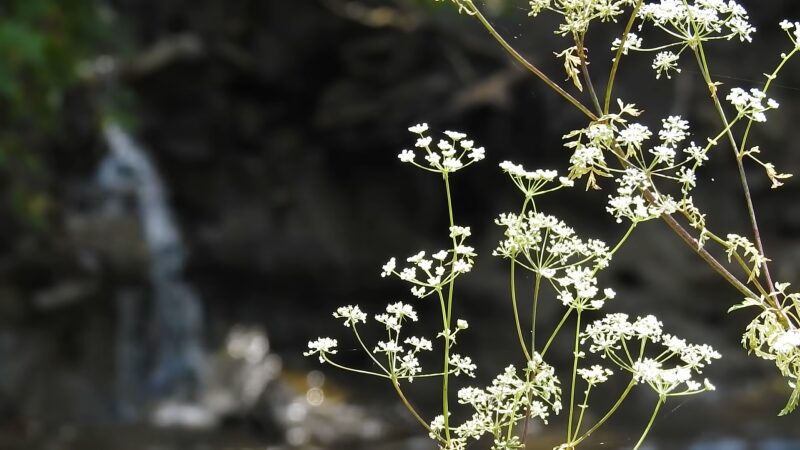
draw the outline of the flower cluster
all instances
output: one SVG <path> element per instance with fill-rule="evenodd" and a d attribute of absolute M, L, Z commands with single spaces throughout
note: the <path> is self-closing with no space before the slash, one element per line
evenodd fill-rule
<path fill-rule="evenodd" d="M 326 362 L 328 358 L 328 355 L 332 355 L 338 353 L 336 348 L 338 344 L 337 340 L 326 337 L 322 337 L 313 341 L 309 341 L 308 346 L 309 350 L 303 353 L 306 356 L 311 356 L 317 353 L 320 363 Z"/>
<path fill-rule="evenodd" d="M 658 132 L 658 144 L 649 148 L 644 144 L 654 135 L 648 127 L 639 123 L 629 123 L 618 115 L 606 126 L 608 136 L 596 144 L 605 150 L 613 152 L 619 157 L 624 157 L 627 163 L 627 167 L 620 169 L 603 168 L 604 173 L 616 175 L 617 190 L 615 195 L 610 195 L 607 209 L 620 223 L 624 217 L 636 224 L 692 206 L 689 194 L 696 184 L 695 172 L 708 159 L 707 155 L 710 145 L 703 149 L 692 142 L 680 152 L 680 147 L 690 134 L 688 122 L 679 116 L 670 116 L 662 120 L 662 126 Z M 678 201 L 669 194 L 660 192 L 654 182 L 654 178 L 677 183 L 681 187 L 682 200 Z M 580 136 L 588 135 L 588 128 L 578 133 L 579 139 L 566 145 L 580 148 L 581 144 Z M 613 144 L 607 143 L 613 139 Z"/>
<path fill-rule="evenodd" d="M 587 384 L 591 387 L 605 382 L 613 373 L 610 369 L 603 367 L 599 365 L 594 365 L 589 368 L 582 368 L 577 370 L 578 375 L 582 377 Z"/>
<path fill-rule="evenodd" d="M 766 117 L 764 112 L 769 110 L 778 108 L 778 104 L 775 100 L 766 98 L 766 95 L 763 91 L 754 88 L 747 91 L 740 88 L 733 88 L 726 98 L 736 109 L 738 113 L 757 122 L 766 122 Z M 766 106 L 762 103 L 766 99 Z"/>
<path fill-rule="evenodd" d="M 622 45 L 622 54 L 626 55 L 632 50 L 636 50 L 641 49 L 642 42 L 642 38 L 638 37 L 635 33 L 628 33 L 625 38 L 623 44 L 623 40 L 617 37 L 612 43 L 611 50 L 616 52 Z"/>
<path fill-rule="evenodd" d="M 769 294 L 770 302 L 763 296 L 759 298 L 747 298 L 741 303 L 732 307 L 729 311 L 754 306 L 762 309 L 761 313 L 747 326 L 742 341 L 743 346 L 750 352 L 763 359 L 773 361 L 781 373 L 787 380 L 790 387 L 793 391 L 787 404 L 779 415 L 785 415 L 793 411 L 800 402 L 800 320 L 798 316 L 800 312 L 800 293 L 787 292 L 790 283 L 776 282 L 775 291 Z"/>
<path fill-rule="evenodd" d="M 800 22 L 791 22 L 787 20 L 783 20 L 780 24 L 781 29 L 782 29 L 786 32 L 793 44 L 795 50 L 800 49 Z"/>
<path fill-rule="evenodd" d="M 519 190 L 524 194 L 527 199 L 540 195 L 553 192 L 563 187 L 570 187 L 574 185 L 573 181 L 566 177 L 559 177 L 557 171 L 539 169 L 532 171 L 525 170 L 523 166 L 509 161 L 503 161 L 499 166 L 504 172 L 508 174 Z M 548 185 L 557 179 L 558 183 L 556 186 Z"/>
<path fill-rule="evenodd" d="M 607 211 L 615 217 L 618 222 L 622 222 L 622 218 L 626 218 L 634 223 L 642 222 L 659 217 L 663 214 L 671 214 L 679 208 L 677 203 L 670 195 L 660 195 L 655 192 L 652 182 L 645 173 L 637 168 L 628 168 L 615 180 L 618 184 L 616 195 L 609 195 Z M 644 192 L 650 193 L 654 200 L 646 199 Z"/>
<path fill-rule="evenodd" d="M 440 250 L 428 256 L 426 251 L 420 251 L 406 260 L 410 265 L 398 270 L 396 258 L 392 257 L 382 268 L 381 277 L 394 275 L 402 280 L 412 284 L 411 293 L 418 298 L 423 298 L 435 292 L 441 293 L 441 288 L 448 284 L 460 275 L 471 271 L 476 254 L 473 247 L 464 245 L 465 240 L 471 235 L 470 227 L 454 226 L 450 228 L 450 236 L 456 243 L 455 248 L 448 250 Z"/>
<path fill-rule="evenodd" d="M 410 163 L 424 170 L 442 173 L 450 173 L 455 172 L 485 158 L 485 151 L 483 147 L 476 147 L 474 141 L 466 139 L 467 136 L 463 133 L 452 131 L 443 132 L 449 140 L 440 139 L 432 150 L 433 138 L 425 134 L 428 130 L 428 124 L 422 123 L 409 128 L 409 131 L 418 135 L 415 147 L 425 152 L 424 163 L 417 163 L 415 151 L 406 149 L 402 150 L 398 157 L 403 162 Z"/>
<path fill-rule="evenodd" d="M 555 12 L 563 17 L 563 22 L 560 23 L 556 33 L 563 36 L 581 35 L 586 33 L 592 21 L 597 20 L 602 22 L 609 21 L 615 21 L 616 17 L 623 13 L 625 6 L 634 6 L 636 0 L 572 0 L 568 1 L 558 0 L 529 0 L 529 6 L 530 10 L 528 15 L 535 17 L 545 10 L 549 10 Z"/>
<path fill-rule="evenodd" d="M 755 29 L 749 22 L 749 16 L 742 6 L 731 0 L 696 0 L 692 2 L 680 0 L 660 0 L 656 2 L 643 4 L 637 13 L 642 22 L 639 27 L 641 30 L 646 22 L 662 30 L 671 42 L 651 49 L 642 48 L 641 43 L 631 49 L 657 52 L 652 65 L 658 79 L 662 75 L 670 76 L 670 72 L 680 72 L 678 65 L 680 54 L 686 48 L 696 48 L 701 42 L 713 40 L 738 38 L 742 41 L 752 41 L 751 36 Z M 677 53 L 666 49 L 671 47 L 679 48 Z"/>
<path fill-rule="evenodd" d="M 576 264 L 583 264 L 594 260 L 595 267 L 605 268 L 611 257 L 608 247 L 603 241 L 595 239 L 584 240 L 577 236 L 574 229 L 554 216 L 540 212 L 528 211 L 524 214 L 503 213 L 494 222 L 504 228 L 504 239 L 494 251 L 493 255 L 516 260 L 522 265 L 532 271 L 540 274 L 546 278 L 553 278 L 561 271 Z"/>
<path fill-rule="evenodd" d="M 405 323 L 418 321 L 418 314 L 411 305 L 400 302 L 388 304 L 384 312 L 373 316 L 374 320 L 385 330 L 387 338 L 377 342 L 371 352 L 365 345 L 357 328 L 359 323 L 366 323 L 368 316 L 357 305 L 340 306 L 333 314 L 334 318 L 342 319 L 345 327 L 351 328 L 358 343 L 367 354 L 379 371 L 373 372 L 344 367 L 329 358 L 337 353 L 338 340 L 327 337 L 322 337 L 308 343 L 308 350 L 304 352 L 305 356 L 317 355 L 321 363 L 327 363 L 342 368 L 392 379 L 412 382 L 417 377 L 438 376 L 442 373 L 423 374 L 418 357 L 420 352 L 433 350 L 432 341 L 423 337 L 413 336 L 403 338 L 402 329 Z M 454 354 L 450 354 L 448 373 L 455 375 L 464 374 L 473 377 L 476 366 L 469 357 Z M 454 343 L 456 333 L 469 327 L 467 322 L 459 319 L 454 331 L 444 337 Z"/>
<path fill-rule="evenodd" d="M 454 434 L 457 445 L 465 445 L 468 439 L 476 440 L 487 434 L 492 435 L 494 439 L 493 449 L 502 449 L 523 448 L 518 438 L 513 440 L 509 433 L 522 420 L 528 418 L 538 418 L 546 423 L 551 411 L 558 413 L 561 407 L 560 402 L 561 390 L 553 368 L 543 361 L 539 354 L 534 354 L 524 370 L 522 376 L 518 375 L 517 369 L 513 365 L 509 366 L 493 380 L 491 385 L 485 388 L 465 387 L 458 391 L 458 403 L 465 405 L 470 405 L 474 410 L 473 416 L 462 424 L 449 430 Z M 433 420 L 430 426 L 432 438 L 441 440 L 445 430 L 443 416 L 439 416 Z"/>
<path fill-rule="evenodd" d="M 623 370 L 629 372 L 638 382 L 648 384 L 662 399 L 669 396 L 693 394 L 714 389 L 706 379 L 702 383 L 692 379 L 693 373 L 701 373 L 702 369 L 714 359 L 719 359 L 720 355 L 709 346 L 689 344 L 684 340 L 662 332 L 662 323 L 652 316 L 641 317 L 630 323 L 626 314 L 617 313 L 608 315 L 588 326 L 581 337 L 581 342 L 590 341 L 590 351 L 601 353 L 602 358 L 607 358 Z M 657 357 L 645 357 L 645 348 L 648 343 L 660 343 L 664 348 L 657 352 Z M 637 358 L 633 358 L 634 353 L 629 349 L 640 349 Z M 667 368 L 667 362 L 674 364 Z"/>

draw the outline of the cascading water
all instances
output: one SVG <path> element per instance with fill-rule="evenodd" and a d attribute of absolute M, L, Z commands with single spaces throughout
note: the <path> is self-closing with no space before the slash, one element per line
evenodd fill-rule
<path fill-rule="evenodd" d="M 145 376 L 145 386 L 136 386 L 135 373 L 143 373 L 142 360 L 143 351 L 141 338 L 136 331 L 138 311 L 144 310 L 129 293 L 122 293 L 118 299 L 117 365 L 121 414 L 125 417 L 135 416 L 136 406 L 131 398 L 143 389 L 149 396 L 160 397 L 176 394 L 190 400 L 204 378 L 207 364 L 201 340 L 203 319 L 200 301 L 193 289 L 183 279 L 186 251 L 166 198 L 162 181 L 154 165 L 146 153 L 123 128 L 111 122 L 103 129 L 109 152 L 99 167 L 96 182 L 105 193 L 104 213 L 112 216 L 129 213 L 126 208 L 132 198 L 147 249 L 149 278 L 153 296 L 152 306 L 155 335 L 152 365 Z"/>

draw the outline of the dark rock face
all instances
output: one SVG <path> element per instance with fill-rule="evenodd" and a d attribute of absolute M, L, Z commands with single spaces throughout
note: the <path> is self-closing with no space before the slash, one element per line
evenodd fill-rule
<path fill-rule="evenodd" d="M 188 248 L 185 277 L 203 301 L 204 341 L 209 350 L 220 347 L 228 329 L 239 323 L 264 326 L 285 366 L 301 372 L 316 366 L 299 356 L 309 338 L 341 331 L 328 315 L 337 305 L 355 303 L 374 313 L 389 300 L 407 295 L 404 286 L 379 279 L 379 267 L 390 255 L 401 257 L 443 241 L 445 226 L 444 199 L 439 180 L 400 165 L 394 155 L 414 143 L 406 127 L 425 120 L 435 129 L 463 129 L 487 148 L 488 161 L 456 177 L 454 188 L 458 222 L 472 226 L 479 257 L 477 269 L 463 285 L 461 312 L 474 323 L 462 344 L 476 347 L 474 359 L 485 362 L 485 377 L 516 356 L 513 337 L 485 330 L 507 330 L 510 318 L 504 264 L 488 256 L 500 236 L 491 220 L 499 213 L 516 207 L 517 197 L 495 165 L 506 158 L 534 167 L 566 168 L 560 135 L 581 124 L 581 118 L 508 60 L 502 52 L 471 20 L 397 4 L 388 23 L 366 23 L 344 13 L 337 1 L 147 1 L 117 0 L 111 2 L 139 48 L 146 48 L 170 36 L 188 32 L 202 43 L 203 53 L 122 81 L 135 97 L 136 134 L 151 152 Z M 90 180 L 106 150 L 91 124 L 103 113 L 87 106 L 98 102 L 91 90 L 77 89 L 63 111 L 71 126 L 46 155 L 50 190 L 59 203 L 46 233 L 5 225 L 0 285 L 0 419 L 39 436 L 65 423 L 94 424 L 119 421 L 119 381 L 114 337 L 123 332 L 147 342 L 156 338 L 152 324 L 123 322 L 132 309 L 146 318 L 156 314 L 147 272 L 148 254 L 141 227 L 133 217 L 102 218 Z M 709 411 L 720 412 L 720 400 L 761 412 L 742 433 L 787 435 L 768 418 L 780 409 L 781 396 L 759 396 L 774 377 L 773 368 L 746 357 L 737 342 L 748 317 L 723 313 L 738 297 L 659 223 L 650 223 L 638 230 L 629 247 L 619 254 L 606 280 L 620 292 L 610 308 L 635 314 L 656 313 L 675 334 L 714 345 L 725 357 L 708 375 L 719 380 L 721 396 L 692 405 L 700 412 L 670 415 L 664 428 L 697 435 L 704 430 L 690 423 Z M 778 278 L 794 282 L 800 266 L 800 215 L 796 184 L 775 193 L 756 170 L 753 187 L 770 258 L 777 262 Z M 687 70 L 673 92 L 652 80 L 647 61 L 633 59 L 621 82 L 645 72 L 647 79 L 632 81 L 650 95 L 641 101 L 651 124 L 675 108 L 688 109 L 696 137 L 702 140 L 715 125 L 700 78 Z M 762 33 L 750 56 L 740 56 L 723 43 L 715 54 L 721 79 L 741 73 L 755 85 L 774 59 L 780 37 L 773 24 L 797 4 L 766 1 L 750 8 Z M 729 155 L 721 155 L 700 175 L 707 188 L 698 192 L 697 203 L 709 209 L 712 227 L 744 234 L 747 225 Z M 789 67 L 776 94 L 783 112 L 756 135 L 776 165 L 789 172 L 800 166 L 798 143 L 790 137 L 800 71 Z M 601 206 L 611 186 L 598 193 L 573 192 L 545 201 L 544 206 L 584 232 L 609 240 L 622 233 Z M 543 27 L 515 27 L 526 18 L 515 16 L 497 19 L 510 34 L 520 34 L 514 43 L 555 75 L 562 69 L 537 45 L 552 35 Z M 390 391 L 383 386 L 329 373 L 357 399 Z M 719 413 L 713 426 L 716 433 L 739 433 L 737 414 Z M 541 311 L 542 321 L 561 317 L 555 301 Z M 568 343 L 553 353 L 568 361 Z M 640 90 L 621 88 L 617 92 L 626 99 Z M 144 366 L 155 364 L 153 355 L 139 355 Z M 420 388 L 422 406 L 432 389 Z"/>

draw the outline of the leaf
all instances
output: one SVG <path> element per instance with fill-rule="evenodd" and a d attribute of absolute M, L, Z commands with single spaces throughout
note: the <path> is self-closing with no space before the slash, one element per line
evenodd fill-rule
<path fill-rule="evenodd" d="M 792 394 L 791 394 L 787 404 L 784 408 L 779 414 L 779 416 L 783 416 L 792 413 L 796 408 L 800 402 L 800 382 L 796 382 Z"/>
<path fill-rule="evenodd" d="M 762 306 L 762 304 L 759 300 L 751 298 L 746 298 L 742 303 L 735 305 L 728 309 L 728 312 L 730 312 L 748 307 L 755 306 Z"/>
<path fill-rule="evenodd" d="M 578 48 L 574 46 L 564 50 L 560 53 L 555 53 L 556 57 L 564 57 L 564 68 L 567 75 L 567 79 L 571 80 L 577 89 L 582 92 L 583 91 L 583 87 L 579 77 L 580 72 L 578 68 L 581 64 L 581 59 L 576 53 Z"/>

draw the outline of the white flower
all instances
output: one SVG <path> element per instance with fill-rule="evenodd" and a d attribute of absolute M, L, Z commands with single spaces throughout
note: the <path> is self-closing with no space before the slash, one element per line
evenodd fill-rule
<path fill-rule="evenodd" d="M 432 255 L 431 256 L 435 259 L 441 261 L 442 261 L 447 257 L 448 253 L 448 252 L 444 250 L 440 250 L 440 251 Z"/>
<path fill-rule="evenodd" d="M 778 353 L 783 354 L 788 353 L 800 347 L 800 330 L 792 329 L 781 334 L 772 345 L 773 349 Z"/>
<path fill-rule="evenodd" d="M 479 147 L 471 149 L 467 156 L 474 161 L 479 161 L 485 159 L 485 151 L 484 147 Z"/>
<path fill-rule="evenodd" d="M 417 321 L 418 317 L 412 306 L 401 302 L 396 303 L 387 305 L 386 309 L 387 313 L 392 314 L 400 320 L 404 318 L 408 318 L 413 321 Z"/>
<path fill-rule="evenodd" d="M 428 124 L 426 123 L 422 123 L 415 125 L 408 128 L 409 131 L 413 133 L 420 134 L 421 134 L 428 130 Z"/>
<path fill-rule="evenodd" d="M 425 255 L 425 251 L 421 251 L 416 254 L 412 256 L 407 258 L 407 262 L 416 263 L 417 263 L 423 259 Z"/>
<path fill-rule="evenodd" d="M 477 255 L 474 253 L 474 248 L 470 246 L 460 245 L 458 245 L 455 249 L 455 253 L 459 255 L 463 255 L 468 257 L 472 257 Z"/>
<path fill-rule="evenodd" d="M 455 154 L 456 150 L 455 149 L 451 143 L 445 140 L 440 140 L 437 145 L 440 151 L 441 150 L 443 155 L 447 157 L 451 157 Z"/>
<path fill-rule="evenodd" d="M 627 55 L 630 50 L 636 50 L 641 48 L 642 43 L 642 39 L 633 33 L 628 33 L 622 51 L 623 55 Z M 622 44 L 621 39 L 617 38 L 612 42 L 611 50 L 616 51 L 620 46 Z"/>
<path fill-rule="evenodd" d="M 359 322 L 366 322 L 367 315 L 360 310 L 359 306 L 348 305 L 340 307 L 332 315 L 336 318 L 342 318 L 346 320 L 344 324 L 347 328 L 351 325 L 355 325 Z"/>
<path fill-rule="evenodd" d="M 459 355 L 454 353 L 450 356 L 449 363 L 452 367 L 453 373 L 455 375 L 459 375 L 462 373 L 470 377 L 475 377 L 474 371 L 475 371 L 477 367 L 472 361 L 470 357 L 464 356 Z"/>
<path fill-rule="evenodd" d="M 542 10 L 547 9 L 550 5 L 551 0 L 530 0 L 529 4 L 531 11 L 527 14 L 530 16 L 537 16 Z"/>
<path fill-rule="evenodd" d="M 656 77 L 658 80 L 663 73 L 668 79 L 671 78 L 670 72 L 673 71 L 680 74 L 681 70 L 677 64 L 680 57 L 671 51 L 663 51 L 658 53 L 657 53 L 652 64 L 652 68 L 656 71 L 657 75 Z"/>
<path fill-rule="evenodd" d="M 385 277 L 392 274 L 396 267 L 396 260 L 393 256 L 387 263 L 382 266 L 382 270 L 381 277 Z"/>
<path fill-rule="evenodd" d="M 373 353 L 385 353 L 388 355 L 399 353 L 404 351 L 403 347 L 399 345 L 393 341 L 379 341 L 377 346 L 374 348 Z"/>
<path fill-rule="evenodd" d="M 338 343 L 336 339 L 332 339 L 327 337 L 321 337 L 314 341 L 309 341 L 308 346 L 309 350 L 303 353 L 304 356 L 310 356 L 314 354 L 318 354 L 320 363 L 325 362 L 325 355 L 330 354 L 336 354 L 337 352 L 336 348 Z"/>
<path fill-rule="evenodd" d="M 432 345 L 431 341 L 425 338 L 411 337 L 405 339 L 404 343 L 411 345 L 413 347 L 413 351 L 416 352 L 423 350 L 430 351 L 432 350 Z"/>
<path fill-rule="evenodd" d="M 467 237 L 471 236 L 471 232 L 470 227 L 464 227 L 455 225 L 450 227 L 450 238 L 463 237 Z"/>
<path fill-rule="evenodd" d="M 642 318 L 638 318 L 633 324 L 633 333 L 642 339 L 649 339 L 654 341 L 658 341 L 662 333 L 662 324 L 655 316 L 649 315 Z"/>
<path fill-rule="evenodd" d="M 636 123 L 630 125 L 626 128 L 620 131 L 617 137 L 617 141 L 622 145 L 635 147 L 636 148 L 640 148 L 643 141 L 649 139 L 652 134 L 646 126 Z"/>
<path fill-rule="evenodd" d="M 418 298 L 423 298 L 428 295 L 428 293 L 423 286 L 415 286 L 411 287 L 411 294 Z"/>
<path fill-rule="evenodd" d="M 404 281 L 412 281 L 416 279 L 416 268 L 414 267 L 407 267 L 409 268 L 405 268 L 399 273 L 399 278 Z"/>
<path fill-rule="evenodd" d="M 466 134 L 459 132 L 458 132 L 447 130 L 448 131 L 444 131 L 444 134 L 451 138 L 452 140 L 457 141 L 458 141 L 466 137 Z"/>
<path fill-rule="evenodd" d="M 407 353 L 401 358 L 398 373 L 398 375 L 406 377 L 409 382 L 413 382 L 414 375 L 420 374 L 421 370 L 418 359 L 414 355 L 413 353 Z"/>
<path fill-rule="evenodd" d="M 415 157 L 415 153 L 411 150 L 403 149 L 399 155 L 398 153 L 398 157 L 401 162 L 411 162 L 413 161 Z"/>
<path fill-rule="evenodd" d="M 387 330 L 398 332 L 403 327 L 398 317 L 386 314 L 379 314 L 375 316 L 375 320 L 380 323 L 384 324 Z"/>
<path fill-rule="evenodd" d="M 464 260 L 457 260 L 453 265 L 453 271 L 456 273 L 466 273 L 470 271 L 473 265 L 469 262 Z"/>
<path fill-rule="evenodd" d="M 429 137 L 424 137 L 418 138 L 415 144 L 415 147 L 422 148 L 427 148 L 430 144 L 432 142 L 432 138 L 428 136 Z"/>
<path fill-rule="evenodd" d="M 651 358 L 646 358 L 635 362 L 633 368 L 636 380 L 643 382 L 656 382 L 662 373 L 661 367 L 661 363 Z"/>
<path fill-rule="evenodd" d="M 609 376 L 613 374 L 611 370 L 598 365 L 593 365 L 591 368 L 587 369 L 586 368 L 578 369 L 578 374 L 590 385 L 595 385 L 607 381 Z"/>
<path fill-rule="evenodd" d="M 664 145 L 674 145 L 686 139 L 688 135 L 687 131 L 689 128 L 688 121 L 684 120 L 679 116 L 670 116 L 667 118 L 662 120 L 662 128 L 659 132 L 659 139 L 663 141 Z"/>
<path fill-rule="evenodd" d="M 459 159 L 453 158 L 446 158 L 442 163 L 442 167 L 445 171 L 450 172 L 455 172 L 465 166 Z"/>

